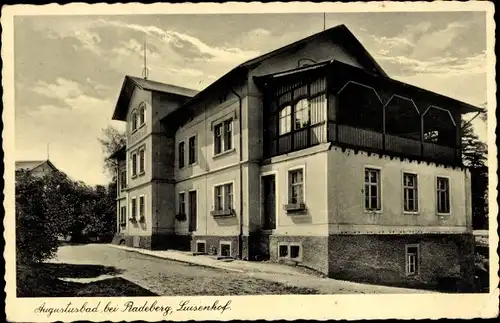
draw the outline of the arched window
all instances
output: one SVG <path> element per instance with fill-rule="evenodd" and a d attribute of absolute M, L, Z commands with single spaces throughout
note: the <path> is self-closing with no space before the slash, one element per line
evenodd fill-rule
<path fill-rule="evenodd" d="M 137 122 L 138 120 L 137 115 L 137 111 L 134 110 L 131 114 L 131 118 L 132 130 L 133 131 L 137 130 L 138 126 Z"/>
<path fill-rule="evenodd" d="M 141 125 L 145 124 L 145 117 L 146 109 L 146 105 L 145 103 L 141 103 L 141 105 L 139 107 L 139 126 L 143 126 Z"/>
<path fill-rule="evenodd" d="M 309 126 L 310 122 L 309 107 L 309 103 L 308 99 L 304 98 L 297 102 L 294 106 L 294 130 L 296 130 Z"/>
<path fill-rule="evenodd" d="M 287 105 L 280 110 L 279 115 L 279 135 L 282 135 L 290 132 L 291 130 L 291 106 Z"/>

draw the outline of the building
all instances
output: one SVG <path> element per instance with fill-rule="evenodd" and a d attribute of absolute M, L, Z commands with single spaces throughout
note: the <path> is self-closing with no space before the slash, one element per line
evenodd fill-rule
<path fill-rule="evenodd" d="M 30 172 L 35 176 L 42 176 L 50 172 L 58 171 L 58 170 L 49 159 L 46 160 L 24 161 L 17 161 L 15 162 L 15 166 L 16 172 L 24 170 L 24 171 L 28 171 Z"/>
<path fill-rule="evenodd" d="M 113 118 L 127 122 L 127 145 L 113 156 L 119 161 L 118 233 L 114 242 L 145 248 L 176 248 L 249 260 L 266 259 L 296 262 L 334 277 L 414 286 L 439 284 L 441 280 L 469 280 L 473 242 L 471 230 L 470 173 L 461 165 L 461 114 L 479 111 L 476 107 L 390 78 L 346 27 L 341 24 L 241 64 L 200 92 L 126 76 Z"/>

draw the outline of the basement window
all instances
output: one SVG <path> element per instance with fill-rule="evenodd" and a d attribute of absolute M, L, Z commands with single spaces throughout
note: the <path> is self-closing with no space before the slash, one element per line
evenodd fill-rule
<path fill-rule="evenodd" d="M 206 253 L 206 242 L 202 241 L 197 241 L 196 246 L 196 252 L 199 253 Z"/>
<path fill-rule="evenodd" d="M 296 245 L 291 245 L 290 248 L 290 258 L 295 259 L 296 259 L 300 258 L 300 246 Z"/>
<path fill-rule="evenodd" d="M 287 258 L 288 256 L 288 245 L 279 245 L 279 258 Z"/>
<path fill-rule="evenodd" d="M 281 243 L 279 246 L 279 258 L 284 259 L 288 259 L 296 261 L 301 261 L 302 259 L 301 244 L 299 243 L 295 243 L 291 242 L 293 243 Z"/>
<path fill-rule="evenodd" d="M 409 276 L 413 276 L 418 275 L 419 271 L 419 246 L 417 245 L 406 245 L 406 251 L 405 249 L 406 259 L 406 275 Z"/>
<path fill-rule="evenodd" d="M 220 256 L 225 257 L 231 257 L 231 243 L 229 242 L 220 242 Z"/>

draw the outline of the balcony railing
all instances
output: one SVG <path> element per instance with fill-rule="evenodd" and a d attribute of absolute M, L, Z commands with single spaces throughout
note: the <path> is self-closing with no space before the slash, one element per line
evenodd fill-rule
<path fill-rule="evenodd" d="M 461 160 L 460 155 L 460 151 L 458 148 L 446 146 L 430 142 L 422 142 L 418 140 L 377 132 L 345 125 L 337 124 L 329 121 L 328 130 L 328 140 L 347 147 L 365 149 L 369 151 L 381 152 L 393 155 L 409 158 L 415 158 L 430 161 L 434 161 L 447 164 L 459 164 Z"/>

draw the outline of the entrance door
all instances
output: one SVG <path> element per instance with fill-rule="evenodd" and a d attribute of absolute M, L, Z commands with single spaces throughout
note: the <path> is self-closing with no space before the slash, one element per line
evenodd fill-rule
<path fill-rule="evenodd" d="M 276 229 L 276 194 L 275 175 L 268 175 L 262 177 L 262 204 L 262 230 L 271 230 Z"/>
<path fill-rule="evenodd" d="M 196 191 L 189 191 L 189 231 L 191 232 L 196 231 L 197 225 L 197 196 Z"/>

